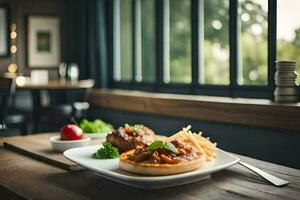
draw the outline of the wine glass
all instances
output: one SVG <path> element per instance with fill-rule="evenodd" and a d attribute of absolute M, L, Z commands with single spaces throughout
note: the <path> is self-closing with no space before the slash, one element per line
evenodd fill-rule
<path fill-rule="evenodd" d="M 74 82 L 78 81 L 79 73 L 79 67 L 76 63 L 73 63 L 69 64 L 67 72 L 69 77 L 72 82 Z"/>
<path fill-rule="evenodd" d="M 65 81 L 66 79 L 67 68 L 67 64 L 65 62 L 61 62 L 59 65 L 59 73 L 60 79 L 61 81 Z"/>

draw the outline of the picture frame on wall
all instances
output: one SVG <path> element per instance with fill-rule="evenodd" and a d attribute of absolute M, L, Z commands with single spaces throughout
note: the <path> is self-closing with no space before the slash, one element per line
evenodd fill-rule
<path fill-rule="evenodd" d="M 1 6 L 0 4 L 0 57 L 4 57 L 9 56 L 9 19 L 8 8 L 5 6 Z"/>
<path fill-rule="evenodd" d="M 57 68 L 61 60 L 60 22 L 60 17 L 54 16 L 30 15 L 32 16 L 28 16 L 27 27 L 27 56 L 28 68 Z"/>

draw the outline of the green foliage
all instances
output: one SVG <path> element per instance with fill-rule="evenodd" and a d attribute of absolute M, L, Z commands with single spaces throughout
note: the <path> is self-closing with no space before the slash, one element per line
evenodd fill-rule
<path fill-rule="evenodd" d="M 204 35 L 206 42 L 210 42 L 211 44 L 216 43 L 220 44 L 222 48 L 224 48 L 228 47 L 229 35 L 229 0 L 205 0 L 204 3 L 204 30 L 205 34 Z M 222 25 L 222 29 L 221 29 L 217 31 L 213 28 L 212 24 L 213 20 L 217 20 L 216 19 L 220 21 Z"/>
<path fill-rule="evenodd" d="M 252 35 L 247 32 L 243 32 L 241 38 L 242 36 L 243 45 L 241 53 L 242 55 L 241 63 L 242 65 L 242 75 L 243 79 L 242 84 L 249 85 L 266 85 L 267 83 L 267 57 L 268 59 L 267 52 L 268 52 L 267 45 L 267 40 L 261 39 L 263 40 L 258 40 Z"/>
<path fill-rule="evenodd" d="M 155 81 L 156 63 L 156 54 L 155 33 L 156 35 L 155 29 L 155 0 L 141 0 L 141 13 L 142 11 L 141 20 L 141 27 L 142 31 L 141 35 L 142 49 L 142 80 L 148 82 Z"/>
<path fill-rule="evenodd" d="M 125 80 L 127 81 L 132 79 L 132 65 L 133 67 L 132 54 L 133 50 L 132 39 L 132 0 L 121 0 L 120 3 L 120 40 L 121 44 L 120 45 L 121 49 L 120 54 L 121 58 L 121 80 Z M 120 49 L 116 49 L 117 51 Z"/>
<path fill-rule="evenodd" d="M 299 84 L 300 82 L 300 41 L 300 26 L 299 28 L 295 30 L 295 37 L 293 41 L 291 41 L 279 40 L 277 43 L 277 54 L 278 60 L 292 60 L 297 62 L 297 70 L 298 76 L 297 80 Z"/>
<path fill-rule="evenodd" d="M 191 83 L 191 26 L 190 21 L 191 17 L 190 13 L 191 7 L 191 0 L 171 0 L 170 3 L 170 80 L 172 82 Z"/>
<path fill-rule="evenodd" d="M 220 47 L 221 49 L 219 50 L 223 51 L 223 53 L 227 55 L 227 59 L 221 59 L 213 53 L 215 47 L 213 47 L 214 44 L 208 40 L 204 40 L 204 48 L 205 50 L 204 55 L 205 61 L 204 59 L 205 73 L 205 83 L 208 84 L 213 84 L 228 85 L 229 83 L 229 64 L 228 60 L 229 56 L 229 48 L 228 44 L 227 46 Z"/>
<path fill-rule="evenodd" d="M 300 43 L 300 37 L 297 37 L 296 35 L 296 37 L 292 42 L 283 40 L 279 40 L 277 44 L 277 54 L 278 60 L 292 60 L 297 62 L 297 71 L 298 75 L 297 82 L 300 83 L 300 47 L 294 44 Z M 296 30 L 296 31 L 300 32 L 300 28 Z"/>
<path fill-rule="evenodd" d="M 267 23 L 268 17 L 268 13 L 259 1 L 255 0 L 238 0 L 239 6 L 238 10 L 239 20 L 238 26 L 239 32 L 239 66 L 238 73 L 239 84 L 250 85 L 263 85 L 267 84 L 267 64 L 268 54 L 267 33 L 268 27 Z M 202 29 L 204 42 L 202 47 L 204 60 L 199 61 L 204 64 L 205 84 L 220 84 L 225 85 L 229 84 L 229 0 L 204 0 L 204 9 L 199 11 L 203 21 L 203 25 Z M 170 70 L 171 82 L 191 83 L 191 55 L 192 51 L 191 46 L 191 0 L 170 0 Z M 149 81 L 154 81 L 155 77 L 156 59 L 155 55 L 156 51 L 155 46 L 156 41 L 155 34 L 155 0 L 141 0 L 142 16 L 142 69 L 143 79 Z M 130 36 L 132 24 L 131 14 L 131 0 L 121 0 L 121 53 L 122 75 L 126 79 L 131 78 L 132 62 L 132 41 Z M 296 38 L 292 41 L 279 40 L 277 44 L 277 60 L 295 60 L 300 65 L 300 28 L 295 30 Z M 217 29 L 212 24 L 216 22 L 222 25 Z M 127 8 L 127 14 L 122 15 Z M 255 27 L 261 31 L 255 32 Z M 298 67 L 298 73 L 300 73 L 300 67 Z M 247 17 L 243 20 L 243 15 Z"/>
<path fill-rule="evenodd" d="M 107 142 L 103 142 L 102 145 L 102 147 L 96 152 L 92 154 L 92 158 L 97 159 L 108 159 L 117 158 L 119 157 L 119 153 L 117 148 L 112 145 L 111 143 Z"/>
<path fill-rule="evenodd" d="M 240 67 L 239 71 L 241 84 L 252 84 L 261 85 L 266 84 L 267 80 L 267 13 L 259 4 L 252 0 L 239 0 L 239 16 L 246 13 L 250 16 L 248 21 L 240 21 Z M 206 84 L 218 84 L 225 85 L 229 84 L 229 0 L 204 0 L 203 20 L 204 44 L 203 43 L 204 60 L 204 71 Z M 191 79 L 191 27 L 190 12 L 191 0 L 170 0 L 170 67 L 171 81 L 186 83 L 190 83 Z M 263 30 L 260 34 L 254 34 L 252 29 L 254 24 Z M 219 23 L 219 28 L 214 27 L 213 23 Z"/>
<path fill-rule="evenodd" d="M 93 121 L 88 121 L 87 119 L 83 119 L 80 123 L 80 128 L 86 133 L 109 133 L 113 131 L 114 129 L 114 127 L 110 124 L 103 121 L 99 119 L 97 119 Z"/>

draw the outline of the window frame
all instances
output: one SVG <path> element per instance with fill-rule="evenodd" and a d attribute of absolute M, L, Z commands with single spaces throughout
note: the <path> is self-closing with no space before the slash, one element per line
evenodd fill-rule
<path fill-rule="evenodd" d="M 107 43 L 108 49 L 108 74 L 109 78 L 108 83 L 108 88 L 114 88 L 138 90 L 157 92 L 204 95 L 236 97 L 257 98 L 274 99 L 273 93 L 275 88 L 274 74 L 275 76 L 276 46 L 277 40 L 276 36 L 277 16 L 277 0 L 268 0 L 268 62 L 267 85 L 263 86 L 257 85 L 238 85 L 237 81 L 238 59 L 238 44 L 239 40 L 238 35 L 238 0 L 229 0 L 229 63 L 230 69 L 229 73 L 230 85 L 222 85 L 200 84 L 199 81 L 201 54 L 203 50 L 200 43 L 203 31 L 200 31 L 201 25 L 201 12 L 198 12 L 203 8 L 204 0 L 191 0 L 191 44 L 192 52 L 191 56 L 192 80 L 191 84 L 171 83 L 164 83 L 164 75 L 166 52 L 167 52 L 166 45 L 169 45 L 168 36 L 165 24 L 168 23 L 168 4 L 170 0 L 155 0 L 155 5 L 156 11 L 155 15 L 156 49 L 156 78 L 155 82 L 136 81 L 136 71 L 138 63 L 135 61 L 139 53 L 135 47 L 141 45 L 136 43 L 142 41 L 137 38 L 136 29 L 138 26 L 136 16 L 139 16 L 137 10 L 140 6 L 141 0 L 132 0 L 133 32 L 132 36 L 133 46 L 133 72 L 131 81 L 118 81 L 114 80 L 114 64 L 116 60 L 114 52 L 116 48 L 116 44 L 114 40 L 115 30 L 118 13 L 114 12 L 116 4 L 121 0 L 107 1 L 107 6 L 108 12 L 107 21 L 108 39 Z"/>

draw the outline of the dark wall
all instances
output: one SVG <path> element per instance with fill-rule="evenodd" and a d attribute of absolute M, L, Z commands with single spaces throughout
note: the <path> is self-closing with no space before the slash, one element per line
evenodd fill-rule
<path fill-rule="evenodd" d="M 88 65 L 87 56 L 88 58 L 87 32 L 88 34 L 87 24 L 88 20 L 87 16 L 88 12 L 87 9 L 89 1 L 79 0 L 0 0 L 0 5 L 8 5 L 10 12 L 10 23 L 16 23 L 18 36 L 17 39 L 17 46 L 18 50 L 16 56 L 16 61 L 19 67 L 18 72 L 26 75 L 30 75 L 30 68 L 28 68 L 26 59 L 27 53 L 27 38 L 26 34 L 27 28 L 27 15 L 51 15 L 60 17 L 61 27 L 61 60 L 68 63 L 75 62 L 81 67 L 81 71 L 84 78 L 87 77 Z M 0 72 L 4 72 L 7 70 L 7 66 L 12 62 L 12 56 L 5 58 L 0 58 Z M 56 79 L 58 75 L 57 69 L 49 69 L 50 79 Z"/>
<path fill-rule="evenodd" d="M 36 0 L 0 0 L 0 3 L 8 5 L 10 10 L 10 23 L 16 23 L 18 36 L 17 39 L 17 48 L 18 48 L 16 61 L 19 67 L 18 72 L 28 75 L 30 74 L 30 70 L 27 66 L 26 56 L 27 48 L 26 44 L 27 42 L 26 29 L 27 31 L 27 16 L 36 14 L 41 15 L 52 15 L 59 16 L 61 20 L 61 31 L 62 35 L 61 36 L 62 52 L 61 56 L 64 61 L 66 57 L 66 51 L 64 43 L 65 41 L 65 34 L 63 34 L 66 30 L 64 12 L 65 8 L 65 4 L 63 0 L 42 0 L 44 1 Z M 6 71 L 8 64 L 13 60 L 9 57 L 5 59 L 0 58 L 0 68 L 1 72 Z M 50 78 L 57 78 L 57 69 L 49 69 Z"/>
<path fill-rule="evenodd" d="M 171 135 L 175 133 L 183 127 L 189 124 L 192 125 L 194 131 L 202 131 L 204 135 L 211 138 L 211 140 L 218 143 L 218 147 L 228 151 L 280 164 L 300 169 L 300 134 L 286 131 L 238 125 L 216 123 L 194 120 L 154 115 L 129 112 L 107 109 L 93 108 L 90 112 L 90 118 L 101 118 L 112 123 L 116 128 L 126 123 L 132 124 L 137 123 L 145 124 L 155 130 L 157 134 L 166 135 Z"/>
<path fill-rule="evenodd" d="M 3 6 L 8 7 L 9 9 L 9 24 L 11 21 L 15 21 L 16 16 L 15 15 L 16 9 L 12 9 L 15 2 L 15 0 L 0 0 L 0 5 Z M 0 57 L 0 73 L 1 73 L 6 71 L 8 66 L 12 61 L 12 57 L 10 56 L 6 57 Z"/>
<path fill-rule="evenodd" d="M 65 34 L 63 34 L 66 30 L 64 14 L 64 1 L 60 0 L 42 0 L 44 1 L 38 0 L 17 0 L 16 3 L 17 10 L 16 14 L 17 18 L 17 31 L 19 35 L 17 42 L 18 48 L 19 49 L 18 54 L 18 58 L 17 63 L 19 64 L 20 70 L 27 75 L 30 73 L 30 69 L 27 66 L 26 56 L 27 54 L 27 44 L 26 46 L 27 40 L 26 34 L 27 28 L 27 15 L 50 15 L 59 16 L 61 21 L 61 56 L 62 60 L 66 60 L 65 38 Z M 56 78 L 57 74 L 57 69 L 52 69 L 48 71 L 50 72 L 50 77 Z"/>
<path fill-rule="evenodd" d="M 9 8 L 9 24 L 16 23 L 17 27 L 17 33 L 18 35 L 16 43 L 18 50 L 14 56 L 4 57 L 0 57 L 0 74 L 7 71 L 8 65 L 13 62 L 16 62 L 18 66 L 17 74 L 22 74 L 26 76 L 30 75 L 30 69 L 27 65 L 27 34 L 26 36 L 27 28 L 27 17 L 30 15 L 48 15 L 60 17 L 61 27 L 61 61 L 69 63 L 76 62 L 80 68 L 80 78 L 89 78 L 91 73 L 97 78 L 97 73 L 95 70 L 97 64 L 95 60 L 93 60 L 93 64 L 90 64 L 90 57 L 95 50 L 89 47 L 88 39 L 90 38 L 88 34 L 94 33 L 88 29 L 91 27 L 95 27 L 93 23 L 95 23 L 94 16 L 89 15 L 96 12 L 92 11 L 90 14 L 88 9 L 92 8 L 96 10 L 95 4 L 96 0 L 91 0 L 87 1 L 83 0 L 0 0 L 0 5 L 3 5 Z M 17 97 L 16 107 L 19 109 L 29 111 L 32 109 L 31 94 L 27 91 L 17 91 L 16 97 Z M 58 79 L 58 68 L 55 69 L 48 69 L 49 73 L 50 79 Z M 97 45 L 92 39 L 91 41 L 92 45 Z"/>

